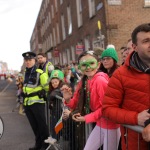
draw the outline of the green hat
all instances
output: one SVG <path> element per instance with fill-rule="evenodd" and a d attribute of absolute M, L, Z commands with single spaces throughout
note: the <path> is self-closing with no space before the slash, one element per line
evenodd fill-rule
<path fill-rule="evenodd" d="M 64 73 L 62 71 L 58 70 L 53 70 L 51 73 L 50 77 L 50 81 L 52 78 L 57 78 L 61 80 L 65 79 L 64 78 Z"/>
<path fill-rule="evenodd" d="M 102 52 L 101 58 L 107 57 L 111 57 L 112 58 L 117 62 L 118 62 L 118 55 L 115 49 L 113 48 L 108 48 Z"/>

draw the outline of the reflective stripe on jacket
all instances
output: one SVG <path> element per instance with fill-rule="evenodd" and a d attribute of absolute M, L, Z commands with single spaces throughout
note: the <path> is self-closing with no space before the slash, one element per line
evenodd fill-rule
<path fill-rule="evenodd" d="M 48 76 L 44 71 L 40 69 L 36 69 L 36 80 L 35 84 L 24 84 L 23 89 L 24 94 L 28 95 L 29 94 L 37 92 L 43 90 L 41 89 L 47 90 L 47 86 L 45 88 L 45 85 L 47 85 L 48 78 Z M 38 95 L 37 93 L 37 95 L 29 97 L 25 97 L 24 100 L 24 106 L 31 105 L 35 103 L 45 103 L 44 98 L 40 98 Z"/>

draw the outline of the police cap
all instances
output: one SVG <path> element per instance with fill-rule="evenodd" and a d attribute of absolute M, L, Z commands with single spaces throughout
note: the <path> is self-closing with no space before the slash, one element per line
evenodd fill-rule
<path fill-rule="evenodd" d="M 25 58 L 23 59 L 35 59 L 36 55 L 34 52 L 28 51 L 30 52 L 26 52 L 21 55 Z"/>

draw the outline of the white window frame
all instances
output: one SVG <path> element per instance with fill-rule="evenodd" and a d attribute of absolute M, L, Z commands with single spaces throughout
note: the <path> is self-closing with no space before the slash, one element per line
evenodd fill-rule
<path fill-rule="evenodd" d="M 72 22 L 71 13 L 71 9 L 69 5 L 67 8 L 67 14 L 68 18 L 67 16 L 68 20 L 68 33 L 69 35 L 72 34 Z"/>
<path fill-rule="evenodd" d="M 60 0 L 60 4 L 63 4 L 63 0 Z"/>
<path fill-rule="evenodd" d="M 150 7 L 150 0 L 144 0 L 144 7 Z"/>
<path fill-rule="evenodd" d="M 78 27 L 81 27 L 83 24 L 82 11 L 82 1 L 80 0 L 76 0 L 77 10 L 77 19 Z"/>
<path fill-rule="evenodd" d="M 108 1 L 108 5 L 121 5 L 122 4 L 122 0 L 106 0 Z"/>
<path fill-rule="evenodd" d="M 66 38 L 65 23 L 64 20 L 64 15 L 62 13 L 61 18 L 62 28 L 62 32 L 63 40 L 67 39 Z"/>
<path fill-rule="evenodd" d="M 89 16 L 90 18 L 94 16 L 96 12 L 95 4 L 95 0 L 88 0 L 89 6 Z"/>
<path fill-rule="evenodd" d="M 59 45 L 60 41 L 60 36 L 59 25 L 60 24 L 56 23 L 56 27 L 57 35 L 57 42 Z"/>

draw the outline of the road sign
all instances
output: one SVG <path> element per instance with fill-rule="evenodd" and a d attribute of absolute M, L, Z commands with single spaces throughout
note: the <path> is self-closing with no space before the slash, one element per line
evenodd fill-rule
<path fill-rule="evenodd" d="M 84 45 L 76 45 L 76 54 L 79 54 L 77 55 L 81 54 L 84 50 Z"/>

